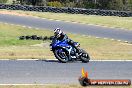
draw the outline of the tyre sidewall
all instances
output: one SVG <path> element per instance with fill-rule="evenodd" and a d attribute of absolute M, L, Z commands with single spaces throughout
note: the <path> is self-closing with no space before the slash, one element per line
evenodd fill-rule
<path fill-rule="evenodd" d="M 82 53 L 83 54 L 87 54 L 87 59 L 82 57 L 82 56 L 81 54 L 80 58 L 83 63 L 85 63 L 89 62 L 90 58 L 89 55 L 85 50 L 81 49 L 80 49 Z"/>
<path fill-rule="evenodd" d="M 58 48 L 54 50 L 54 54 L 55 56 L 60 62 L 65 63 L 69 61 L 68 55 L 65 49 L 61 48 Z M 64 50 L 65 54 L 66 52 L 67 60 L 64 60 L 58 55 L 57 50 L 59 50 L 60 49 Z"/>

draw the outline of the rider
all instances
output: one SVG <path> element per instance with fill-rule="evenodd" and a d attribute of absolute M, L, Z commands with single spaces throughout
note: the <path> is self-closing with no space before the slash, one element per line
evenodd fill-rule
<path fill-rule="evenodd" d="M 60 28 L 56 28 L 54 31 L 54 39 L 58 39 L 56 40 L 62 41 L 67 40 L 68 44 L 72 45 L 77 51 L 79 54 L 80 52 L 80 51 L 76 45 L 74 44 L 75 42 L 73 40 L 69 39 L 67 35 L 63 32 L 62 32 Z"/>

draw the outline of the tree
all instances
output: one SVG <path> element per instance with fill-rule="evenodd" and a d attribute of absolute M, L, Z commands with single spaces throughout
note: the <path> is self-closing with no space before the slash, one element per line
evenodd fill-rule
<path fill-rule="evenodd" d="M 128 0 L 128 10 L 131 10 L 132 12 L 132 0 Z"/>
<path fill-rule="evenodd" d="M 22 4 L 24 4 L 36 6 L 36 5 L 40 5 L 41 6 L 46 5 L 47 1 L 45 0 L 16 0 L 20 2 L 20 4 L 24 5 Z"/>
<path fill-rule="evenodd" d="M 61 2 L 62 2 L 64 7 L 75 7 L 76 5 L 74 1 L 72 0 L 64 0 L 66 1 L 62 0 L 64 1 L 61 0 Z"/>
<path fill-rule="evenodd" d="M 27 4 L 28 0 L 15 0 L 17 1 L 14 0 L 15 3 L 23 5 Z"/>
<path fill-rule="evenodd" d="M 32 5 L 45 6 L 46 6 L 47 2 L 47 0 L 32 0 Z"/>
<path fill-rule="evenodd" d="M 37 0 L 30 0 L 31 3 L 34 7 L 37 3 Z"/>
<path fill-rule="evenodd" d="M 62 5 L 61 3 L 57 1 L 52 1 L 54 2 L 48 2 L 47 4 L 48 6 L 57 7 L 59 8 L 63 6 Z"/>
<path fill-rule="evenodd" d="M 98 8 L 101 9 L 108 9 L 108 4 L 110 0 L 99 0 L 98 3 Z"/>
<path fill-rule="evenodd" d="M 124 3 L 123 5 L 123 0 L 111 0 L 109 3 L 109 8 L 115 10 L 123 10 Z"/>
<path fill-rule="evenodd" d="M 6 3 L 8 1 L 6 0 L 0 0 L 0 3 Z"/>

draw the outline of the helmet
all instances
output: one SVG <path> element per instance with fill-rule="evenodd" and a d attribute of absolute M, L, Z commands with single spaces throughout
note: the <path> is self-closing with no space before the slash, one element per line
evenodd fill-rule
<path fill-rule="evenodd" d="M 54 31 L 54 37 L 55 35 L 58 39 L 63 32 L 59 29 L 61 28 L 56 28 Z"/>

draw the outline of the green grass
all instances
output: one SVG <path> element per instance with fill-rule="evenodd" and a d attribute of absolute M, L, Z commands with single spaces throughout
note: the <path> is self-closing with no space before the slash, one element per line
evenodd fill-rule
<path fill-rule="evenodd" d="M 53 59 L 53 55 L 51 58 L 50 54 L 52 54 L 52 51 L 51 53 L 49 47 L 48 46 L 49 42 L 49 41 L 31 40 L 19 40 L 19 36 L 33 35 L 36 34 L 39 36 L 48 36 L 52 35 L 52 32 L 51 32 L 47 30 L 46 30 L 42 31 L 44 30 L 29 29 L 17 26 L 6 25 L 4 24 L 0 24 L 0 58 L 4 59 L 8 59 L 8 58 L 12 59 L 21 58 L 19 59 L 24 58 L 30 58 L 28 59 L 33 58 L 33 59 L 36 58 L 40 58 L 38 59 L 45 58 L 49 58 L 49 55 L 51 59 L 52 57 Z M 44 47 L 48 47 L 48 48 L 41 48 L 44 46 Z M 35 44 L 40 44 L 39 46 Z M 45 43 L 43 44 L 40 43 Z"/>
<path fill-rule="evenodd" d="M 8 25 L 2 24 L 0 24 L 0 46 L 4 46 L 15 45 L 19 46 L 17 45 L 28 45 L 40 43 L 43 41 L 36 41 L 38 40 L 34 41 L 30 40 L 26 41 L 26 40 L 21 41 L 17 40 L 19 39 L 19 36 L 23 36 L 30 35 L 38 34 L 40 36 L 44 36 L 42 35 L 48 36 L 52 35 L 52 32 L 50 32 L 46 30 L 45 31 L 41 30 L 35 30 L 31 29 L 29 30 L 26 28 L 15 26 Z"/>
<path fill-rule="evenodd" d="M 74 14 L 58 13 L 43 12 L 39 12 L 23 11 L 11 11 L 9 12 L 14 12 L 22 14 L 26 14 L 28 15 L 35 16 L 43 18 L 52 19 L 65 21 L 76 22 L 88 24 L 91 24 L 105 26 L 112 27 L 121 28 L 128 29 L 132 30 L 132 17 L 124 17 L 108 16 L 104 16 L 90 15 Z"/>
<path fill-rule="evenodd" d="M 53 31 L 45 30 L 47 29 L 43 30 L 30 29 L 19 26 L 14 26 L 6 24 L 0 23 L 0 58 L 3 59 L 18 59 L 16 58 L 23 59 L 27 58 L 32 59 L 46 59 L 44 58 L 51 59 L 55 59 L 55 58 L 49 47 L 50 41 L 30 40 L 19 40 L 18 37 L 24 35 L 33 35 L 35 34 L 41 36 L 49 36 L 53 35 Z M 74 34 L 68 33 L 69 38 L 73 39 L 74 41 L 78 41 L 81 45 L 81 47 L 85 49 L 90 55 L 93 60 L 98 59 L 98 60 L 111 59 L 131 60 L 132 60 L 132 44 L 129 44 L 115 41 L 102 39 L 98 39 L 94 37 L 85 36 Z"/>

